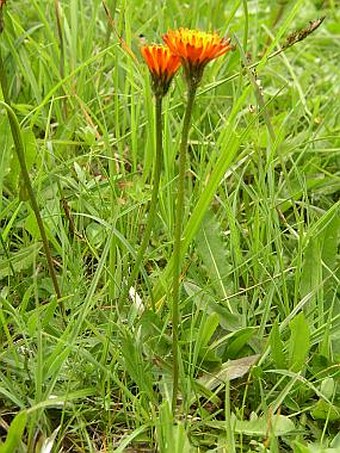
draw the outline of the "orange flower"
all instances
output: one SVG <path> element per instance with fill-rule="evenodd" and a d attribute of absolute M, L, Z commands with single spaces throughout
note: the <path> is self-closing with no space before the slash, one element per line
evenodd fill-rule
<path fill-rule="evenodd" d="M 169 47 L 162 45 L 146 45 L 141 47 L 141 53 L 149 68 L 153 83 L 153 90 L 156 95 L 164 96 L 168 90 L 171 82 L 181 63 L 180 58 L 170 52 Z"/>
<path fill-rule="evenodd" d="M 191 80 L 194 79 L 198 82 L 202 76 L 205 65 L 210 61 L 226 53 L 232 49 L 229 39 L 222 37 L 222 38 L 216 33 L 208 33 L 195 30 L 191 30 L 186 28 L 180 28 L 177 30 L 169 30 L 163 37 L 163 39 L 173 54 L 180 58 L 184 67 L 186 74 Z"/>

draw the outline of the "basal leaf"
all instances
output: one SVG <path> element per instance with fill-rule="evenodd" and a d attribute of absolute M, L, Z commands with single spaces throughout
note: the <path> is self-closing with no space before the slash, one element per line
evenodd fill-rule
<path fill-rule="evenodd" d="M 290 433 L 295 430 L 295 426 L 292 420 L 285 416 L 281 415 L 275 415 L 270 418 L 264 417 L 260 417 L 249 421 L 243 420 L 237 420 L 235 427 L 235 432 L 246 435 L 251 436 L 258 436 L 265 437 L 270 434 L 276 436 L 282 436 Z"/>
<path fill-rule="evenodd" d="M 240 330 L 234 335 L 232 340 L 228 346 L 226 353 L 228 359 L 237 359 L 241 352 L 244 347 L 254 335 L 256 332 L 258 330 L 251 327 L 248 328 L 245 328 Z"/>
<path fill-rule="evenodd" d="M 0 279 L 4 278 L 11 274 L 13 270 L 16 272 L 20 272 L 29 268 L 33 263 L 38 252 L 42 244 L 36 243 L 32 245 L 25 248 L 21 248 L 20 251 L 11 254 L 9 259 L 4 259 L 0 254 Z"/>
<path fill-rule="evenodd" d="M 222 298 L 227 298 L 227 287 L 230 286 L 230 280 L 228 283 L 228 274 L 230 273 L 231 267 L 228 258 L 225 241 L 222 238 L 222 229 L 214 214 L 210 212 L 205 217 L 196 239 L 197 250 L 207 274 L 209 280 L 219 296 Z"/>
<path fill-rule="evenodd" d="M 227 362 L 222 365 L 222 367 L 213 373 L 211 372 L 203 374 L 198 380 L 198 383 L 203 386 L 210 390 L 214 389 L 227 380 L 232 380 L 244 376 L 257 361 L 261 355 L 257 354 L 256 355 L 240 358 L 242 359 L 232 360 Z"/>
<path fill-rule="evenodd" d="M 320 399 L 315 405 L 311 412 L 312 417 L 317 420 L 325 420 L 336 421 L 340 420 L 340 407 L 335 406 L 330 404 L 326 401 Z"/>
<path fill-rule="evenodd" d="M 286 416 L 281 415 L 265 416 L 257 417 L 256 415 L 249 420 L 238 420 L 236 418 L 233 422 L 234 428 L 234 432 L 240 434 L 252 437 L 257 437 L 266 438 L 271 435 L 277 437 L 286 435 L 294 432 L 296 429 L 293 421 Z M 211 421 L 206 424 L 212 428 L 225 430 L 226 422 L 224 421 Z"/>
<path fill-rule="evenodd" d="M 269 339 L 271 350 L 271 354 L 275 365 L 277 369 L 282 369 L 286 368 L 286 358 L 284 352 L 284 345 L 282 340 L 281 340 L 279 328 L 278 321 L 276 320 L 273 325 L 270 335 Z"/>
<path fill-rule="evenodd" d="M 16 452 L 22 437 L 24 430 L 26 426 L 27 418 L 27 411 L 22 411 L 17 414 L 11 423 L 7 434 L 6 441 L 0 447 L 0 453 L 11 453 Z"/>
<path fill-rule="evenodd" d="M 310 331 L 308 323 L 305 318 L 304 314 L 301 312 L 290 322 L 289 326 L 291 331 L 291 335 L 289 341 L 289 365 L 291 370 L 297 372 L 301 370 L 304 365 L 307 358 L 310 347 Z"/>

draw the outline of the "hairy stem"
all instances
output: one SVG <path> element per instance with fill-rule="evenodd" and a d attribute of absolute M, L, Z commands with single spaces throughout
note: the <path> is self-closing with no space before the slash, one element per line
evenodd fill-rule
<path fill-rule="evenodd" d="M 184 208 L 185 185 L 186 163 L 186 158 L 189 132 L 191 124 L 191 120 L 194 101 L 197 89 L 197 83 L 188 83 L 188 96 L 186 109 L 182 129 L 182 133 L 179 154 L 179 169 L 178 186 L 174 235 L 174 257 L 172 298 L 172 326 L 173 340 L 172 344 L 173 350 L 173 384 L 172 407 L 173 413 L 175 412 L 177 401 L 179 381 L 179 335 L 180 313 L 179 307 L 180 291 L 181 269 L 181 245 L 182 223 Z"/>

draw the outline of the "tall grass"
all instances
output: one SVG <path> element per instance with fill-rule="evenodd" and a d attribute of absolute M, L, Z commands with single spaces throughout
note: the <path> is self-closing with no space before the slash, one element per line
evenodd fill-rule
<path fill-rule="evenodd" d="M 217 451 L 338 451 L 340 408 L 339 377 L 340 344 L 339 329 L 339 138 L 337 10 L 333 1 L 275 2 L 205 1 L 186 4 L 173 0 L 161 3 L 105 1 L 107 12 L 100 1 L 7 1 L 4 11 L 4 27 L 0 43 L 11 104 L 20 125 L 26 162 L 47 236 L 67 318 L 66 327 L 59 311 L 36 219 L 27 199 L 5 109 L 0 109 L 0 335 L 1 339 L 0 392 L 0 451 L 158 451 L 164 452 Z M 181 25 L 230 34 L 237 50 L 207 67 L 194 109 L 192 131 L 188 148 L 190 167 L 185 182 L 184 234 L 182 243 L 183 287 L 180 293 L 181 322 L 179 329 L 181 419 L 174 420 L 171 411 L 172 366 L 171 303 L 172 248 L 178 168 L 177 156 L 187 88 L 178 76 L 163 104 L 163 139 L 164 165 L 160 184 L 157 217 L 135 288 L 140 306 L 124 292 L 141 243 L 148 216 L 155 142 L 153 101 L 146 68 L 139 56 L 139 35 L 144 35 L 149 42 L 158 41 L 164 31 Z M 322 15 L 328 16 L 318 30 L 288 50 L 268 60 L 290 34 Z M 156 311 L 151 308 L 150 291 L 155 295 Z"/>

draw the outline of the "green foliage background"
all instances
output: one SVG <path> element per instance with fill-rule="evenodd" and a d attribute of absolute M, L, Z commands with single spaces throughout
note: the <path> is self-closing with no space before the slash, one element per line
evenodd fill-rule
<path fill-rule="evenodd" d="M 246 452 L 250 451 L 339 452 L 340 389 L 339 216 L 340 164 L 339 141 L 339 15 L 334 1 L 205 1 L 185 3 L 173 0 L 158 3 L 120 0 L 105 2 L 113 21 L 109 21 L 101 1 L 8 1 L 4 11 L 5 28 L 0 38 L 0 47 L 12 105 L 20 123 L 28 165 L 50 243 L 67 313 L 67 325 L 62 322 L 41 245 L 40 235 L 23 186 L 5 110 L 0 109 L 0 342 L 0 452 L 40 451 L 50 442 L 52 451 L 75 451 Z M 164 104 L 164 163 L 157 220 L 136 289 L 146 309 L 141 313 L 130 298 L 122 299 L 122 290 L 140 243 L 147 217 L 154 154 L 153 103 L 147 69 L 139 56 L 140 35 L 150 42 L 160 42 L 162 33 L 179 25 L 230 34 L 236 50 L 208 66 L 196 103 L 189 149 L 190 167 L 187 174 L 184 246 L 186 250 L 181 305 L 181 416 L 174 425 L 170 411 L 171 367 L 170 283 L 177 168 L 176 158 L 185 100 L 185 83 L 178 75 Z M 291 33 L 326 14 L 325 22 L 313 34 L 275 58 L 267 59 Z M 255 73 L 243 70 L 244 58 L 250 63 L 259 62 Z M 150 310 L 150 287 L 155 292 L 157 312 Z"/>

